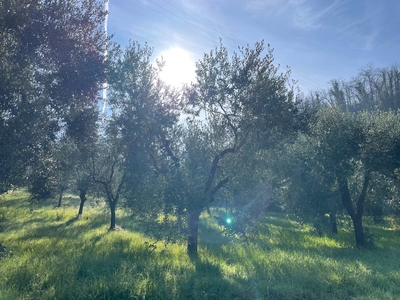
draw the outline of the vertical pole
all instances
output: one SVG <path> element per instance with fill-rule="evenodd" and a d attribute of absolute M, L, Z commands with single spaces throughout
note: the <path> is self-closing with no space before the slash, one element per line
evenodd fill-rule
<path fill-rule="evenodd" d="M 109 0 L 105 0 L 105 11 L 106 13 L 104 25 L 105 43 L 104 55 L 105 59 L 106 61 L 107 59 L 108 53 L 107 44 L 108 40 L 107 42 L 108 31 L 107 33 L 108 22 Z M 105 112 L 107 101 L 107 82 L 106 80 L 103 84 L 103 102 L 102 117 L 103 122 L 105 117 Z"/>

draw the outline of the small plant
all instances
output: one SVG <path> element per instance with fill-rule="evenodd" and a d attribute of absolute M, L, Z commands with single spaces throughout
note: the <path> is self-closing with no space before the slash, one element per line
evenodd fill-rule
<path fill-rule="evenodd" d="M 0 259 L 3 258 L 4 258 L 12 254 L 12 251 L 8 249 L 4 246 L 1 243 L 0 246 Z"/>

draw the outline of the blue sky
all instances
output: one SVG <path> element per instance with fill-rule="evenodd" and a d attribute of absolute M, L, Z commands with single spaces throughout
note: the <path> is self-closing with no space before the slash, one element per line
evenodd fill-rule
<path fill-rule="evenodd" d="M 114 40 L 125 46 L 131 38 L 141 43 L 146 42 L 153 47 L 155 58 L 162 53 L 169 65 L 173 64 L 174 58 L 168 59 L 167 50 L 180 48 L 179 56 L 181 65 L 187 66 L 184 71 L 173 70 L 169 72 L 189 73 L 194 68 L 194 62 L 202 58 L 203 54 L 215 48 L 221 38 L 229 51 L 234 51 L 239 46 L 252 45 L 262 39 L 273 48 L 276 62 L 282 66 L 282 72 L 288 64 L 292 70 L 292 77 L 298 80 L 298 85 L 304 93 L 326 87 L 328 82 L 332 79 L 340 78 L 349 79 L 369 63 L 373 63 L 376 67 L 385 67 L 395 63 L 400 63 L 400 0 L 236 0 L 109 0 L 108 33 L 114 35 Z M 187 74 L 184 78 L 193 78 Z"/>

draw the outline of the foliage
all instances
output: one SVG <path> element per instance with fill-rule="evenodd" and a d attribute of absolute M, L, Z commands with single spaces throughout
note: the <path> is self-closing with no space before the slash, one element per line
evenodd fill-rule
<path fill-rule="evenodd" d="M 374 67 L 371 63 L 360 70 L 356 76 L 350 80 L 337 79 L 331 80 L 327 89 L 318 91 L 311 92 L 307 99 L 314 105 L 325 105 L 337 107 L 344 111 L 359 112 L 366 110 L 372 111 L 376 109 L 384 111 L 392 110 L 397 111 L 400 107 L 400 74 L 399 65 L 395 64 L 390 67 L 382 68 Z"/>
<path fill-rule="evenodd" d="M 204 56 L 196 65 L 196 82 L 185 89 L 185 109 L 189 116 L 186 134 L 182 142 L 177 143 L 183 146 L 183 150 L 178 158 L 182 163 L 178 166 L 184 169 L 178 174 L 188 174 L 193 186 L 184 185 L 188 190 L 179 194 L 190 194 L 186 201 L 185 205 L 180 211 L 187 210 L 188 230 L 188 252 L 197 253 L 198 220 L 202 211 L 211 205 L 223 189 L 232 187 L 240 194 L 242 188 L 248 189 L 249 181 L 245 184 L 238 181 L 231 181 L 240 177 L 234 169 L 243 167 L 247 168 L 246 161 L 240 153 L 243 149 L 250 157 L 261 149 L 269 148 L 278 137 L 283 136 L 297 129 L 300 122 L 299 104 L 294 99 L 294 91 L 292 86 L 288 88 L 290 73 L 290 69 L 284 74 L 278 74 L 278 68 L 273 63 L 273 49 L 269 48 L 264 55 L 264 43 L 260 42 L 255 44 L 254 48 L 246 47 L 241 48 L 230 57 L 226 48 L 222 45 Z M 200 115 L 205 115 L 201 126 L 194 121 Z M 256 186 L 265 179 L 261 177 L 249 185 Z M 184 175 L 178 175 L 182 179 Z"/>
<path fill-rule="evenodd" d="M 241 48 L 230 57 L 226 48 L 222 45 L 209 53 L 204 55 L 203 59 L 197 62 L 196 67 L 197 82 L 186 91 L 188 111 L 197 114 L 203 111 L 208 119 L 226 130 L 225 134 L 231 139 L 242 138 L 250 132 L 257 132 L 257 137 L 262 140 L 265 145 L 272 136 L 273 131 L 286 132 L 296 128 L 301 122 L 299 117 L 300 103 L 295 100 L 295 83 L 290 81 L 290 68 L 284 73 L 279 73 L 279 67 L 274 65 L 273 49 L 269 45 L 265 55 L 265 47 L 263 41 L 255 44 L 254 49 L 249 46 Z"/>
<path fill-rule="evenodd" d="M 320 220 L 326 213 L 333 214 L 340 210 L 340 196 L 337 190 L 335 178 L 333 171 L 325 166 L 321 161 L 317 151 L 317 139 L 305 134 L 299 134 L 296 140 L 291 143 L 287 143 L 277 148 L 271 153 L 270 164 L 274 178 L 275 196 L 277 200 L 287 213 L 292 214 L 302 219 L 314 218 L 317 224 Z"/>
<path fill-rule="evenodd" d="M 0 190 L 5 191 L 12 185 L 18 185 L 23 183 L 26 168 L 35 164 L 44 157 L 62 132 L 78 137 L 87 132 L 82 124 L 94 120 L 89 118 L 81 119 L 81 124 L 77 130 L 77 120 L 88 107 L 96 106 L 97 94 L 101 83 L 104 79 L 105 69 L 103 50 L 106 42 L 101 25 L 105 17 L 100 1 L 94 0 L 74 1 L 17 1 L 7 0 L 0 2 L 0 54 L 2 61 L 0 68 L 0 136 L 3 145 L 0 150 Z"/>
<path fill-rule="evenodd" d="M 304 210 L 308 208 L 319 211 L 322 215 L 326 213 L 335 213 L 340 208 L 335 200 L 341 199 L 341 203 L 353 220 L 357 246 L 363 246 L 365 242 L 362 226 L 362 218 L 365 208 L 379 197 L 383 200 L 383 182 L 395 177 L 395 171 L 398 167 L 399 127 L 399 117 L 392 112 L 366 112 L 358 114 L 352 113 L 344 113 L 336 108 L 321 108 L 316 117 L 315 122 L 310 123 L 310 130 L 307 135 L 300 135 L 294 144 L 286 146 L 289 151 L 283 152 L 284 158 L 279 161 L 286 162 L 286 174 L 281 181 L 289 197 L 295 195 L 293 200 L 287 203 L 293 208 Z M 382 187 L 378 197 L 376 190 L 379 186 Z M 386 194 L 389 200 L 390 194 L 388 188 Z"/>
<path fill-rule="evenodd" d="M 98 156 L 93 162 L 93 176 L 96 182 L 103 187 L 111 212 L 111 222 L 110 229 L 115 229 L 115 208 L 121 196 L 130 208 L 134 208 L 138 202 L 141 209 L 160 206 L 161 199 L 156 196 L 157 183 L 156 176 L 161 170 L 159 166 L 161 158 L 169 149 L 169 142 L 166 137 L 167 132 L 178 121 L 177 104 L 177 93 L 161 81 L 158 75 L 162 65 L 153 66 L 151 62 L 152 48 L 146 45 L 142 47 L 137 43 L 132 42 L 123 52 L 116 48 L 110 58 L 109 87 L 109 102 L 111 114 L 105 121 L 105 136 L 103 141 L 99 143 Z M 159 201 L 156 205 L 145 202 L 153 199 Z"/>

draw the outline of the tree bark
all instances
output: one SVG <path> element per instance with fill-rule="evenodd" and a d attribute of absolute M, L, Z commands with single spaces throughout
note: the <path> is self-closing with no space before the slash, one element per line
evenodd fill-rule
<path fill-rule="evenodd" d="M 108 180 L 102 180 L 96 179 L 95 174 L 95 168 L 94 159 L 92 159 L 93 165 L 93 175 L 92 175 L 94 182 L 101 184 L 103 186 L 107 196 L 107 201 L 109 205 L 110 209 L 111 216 L 110 221 L 110 226 L 109 230 L 114 230 L 116 227 L 116 207 L 119 197 L 120 193 L 125 182 L 126 174 L 127 173 L 123 173 L 122 177 L 119 184 L 114 194 L 112 187 L 112 183 L 114 179 L 114 175 L 115 169 L 117 162 L 115 161 L 112 163 L 111 168 L 110 175 L 108 176 Z"/>
<path fill-rule="evenodd" d="M 367 171 L 364 176 L 363 187 L 356 205 L 357 212 L 354 208 L 349 189 L 347 179 L 339 180 L 339 189 L 341 194 L 342 202 L 344 206 L 348 212 L 353 222 L 355 238 L 357 247 L 362 247 L 366 245 L 365 237 L 363 229 L 362 219 L 364 208 L 364 204 L 370 178 Z"/>
<path fill-rule="evenodd" d="M 82 216 L 84 204 L 87 199 L 86 198 L 86 190 L 81 190 L 80 193 L 80 204 L 78 214 L 78 218 L 81 218 Z"/>
<path fill-rule="evenodd" d="M 63 190 L 61 190 L 59 196 L 58 204 L 57 207 L 61 207 L 62 203 L 63 194 Z"/>
<path fill-rule="evenodd" d="M 337 221 L 336 213 L 329 213 L 331 229 L 332 233 L 337 234 L 338 234 Z"/>
<path fill-rule="evenodd" d="M 111 203 L 110 201 L 110 207 L 111 219 L 110 226 L 109 230 L 114 230 L 116 226 L 116 202 L 112 201 Z"/>
<path fill-rule="evenodd" d="M 354 228 L 356 242 L 356 246 L 358 247 L 362 247 L 366 245 L 365 237 L 363 229 L 362 219 L 362 215 L 358 215 L 358 213 L 354 219 L 352 219 Z"/>
<path fill-rule="evenodd" d="M 197 256 L 198 244 L 198 238 L 199 218 L 201 213 L 200 209 L 189 213 L 188 224 L 189 229 L 188 240 L 187 250 L 189 255 L 193 256 Z"/>

